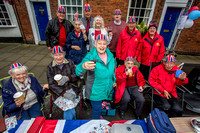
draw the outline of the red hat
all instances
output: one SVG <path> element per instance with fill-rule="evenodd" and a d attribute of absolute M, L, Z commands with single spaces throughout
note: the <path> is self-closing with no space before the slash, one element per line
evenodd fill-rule
<path fill-rule="evenodd" d="M 60 53 L 64 52 L 62 47 L 60 46 L 54 46 L 52 52 L 52 54 L 59 53 Z"/>
<path fill-rule="evenodd" d="M 132 16 L 128 18 L 128 23 L 131 22 L 136 22 L 136 20 L 134 16 Z"/>
<path fill-rule="evenodd" d="M 65 8 L 63 6 L 59 6 L 57 11 L 60 12 L 66 13 L 65 12 Z"/>
<path fill-rule="evenodd" d="M 152 22 L 151 20 L 148 28 L 149 29 L 151 27 L 156 27 L 157 30 L 157 23 L 156 22 L 152 20 Z"/>
<path fill-rule="evenodd" d="M 84 10 L 87 11 L 91 10 L 90 4 L 85 4 L 85 6 Z"/>
<path fill-rule="evenodd" d="M 106 40 L 107 42 L 107 37 L 103 34 L 99 34 L 96 38 L 96 40 Z"/>
<path fill-rule="evenodd" d="M 121 10 L 120 9 L 116 9 L 114 14 L 117 15 L 121 15 Z"/>
<path fill-rule="evenodd" d="M 175 62 L 175 58 L 174 55 L 168 55 L 166 56 L 164 61 L 167 62 Z"/>
<path fill-rule="evenodd" d="M 14 68 L 21 67 L 22 67 L 22 64 L 20 63 L 15 63 L 10 66 L 10 70 Z"/>

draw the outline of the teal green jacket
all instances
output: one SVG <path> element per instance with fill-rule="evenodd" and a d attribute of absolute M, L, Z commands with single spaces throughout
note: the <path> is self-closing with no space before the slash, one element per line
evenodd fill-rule
<path fill-rule="evenodd" d="M 87 74 L 86 89 L 86 98 L 95 101 L 99 101 L 108 99 L 113 87 L 113 83 L 116 81 L 114 72 L 115 70 L 115 60 L 113 56 L 113 55 L 108 48 L 106 49 L 107 57 L 107 63 L 105 64 L 98 55 L 97 51 L 98 50 L 94 47 L 91 51 L 87 53 L 87 54 L 80 64 L 78 65 L 77 66 L 75 71 L 77 76 L 79 76 L 82 74 L 80 73 L 85 73 L 86 70 L 84 68 L 83 70 L 82 64 L 88 61 L 95 60 L 96 62 L 96 64 L 95 69 L 91 70 L 87 70 Z"/>

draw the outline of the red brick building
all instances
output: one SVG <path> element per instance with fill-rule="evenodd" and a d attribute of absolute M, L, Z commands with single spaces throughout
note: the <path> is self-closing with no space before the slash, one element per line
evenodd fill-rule
<path fill-rule="evenodd" d="M 113 11 L 117 8 L 121 9 L 122 13 L 122 20 L 126 21 L 128 17 L 133 15 L 136 17 L 136 21 L 139 23 L 143 20 L 148 25 L 151 20 L 155 20 L 158 25 L 157 32 L 164 37 L 166 47 L 170 48 L 174 39 L 177 28 L 177 23 L 189 0 L 58 0 L 13 0 L 17 4 L 10 5 L 2 0 L 0 0 L 0 4 L 1 8 L 0 13 L 0 42 L 16 42 L 33 43 L 38 44 L 41 42 L 45 41 L 44 35 L 45 27 L 49 20 L 56 17 L 56 11 L 58 6 L 61 5 L 65 7 L 67 16 L 65 17 L 69 20 L 72 20 L 74 12 L 79 11 L 79 17 L 83 17 L 83 7 L 85 3 L 89 3 L 93 10 L 93 18 L 97 15 L 101 15 L 104 19 L 106 26 L 111 21 L 113 21 Z M 191 28 L 182 30 L 179 35 L 176 43 L 175 44 L 175 51 L 183 52 L 192 54 L 193 53 L 200 53 L 200 37 L 199 39 L 200 31 L 200 18 L 195 20 L 194 24 Z M 200 7 L 200 2 L 197 0 L 193 0 L 190 6 L 196 5 Z"/>

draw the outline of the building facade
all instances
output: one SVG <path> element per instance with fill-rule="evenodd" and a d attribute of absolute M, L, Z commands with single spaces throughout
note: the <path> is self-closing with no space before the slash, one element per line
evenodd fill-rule
<path fill-rule="evenodd" d="M 11 5 L 1 0 L 0 5 L 0 36 L 1 42 L 19 42 L 39 44 L 45 41 L 44 33 L 47 25 L 48 21 L 56 16 L 56 11 L 58 6 L 64 6 L 66 10 L 66 18 L 71 21 L 75 12 L 79 12 L 79 17 L 83 17 L 83 7 L 85 3 L 89 3 L 92 8 L 92 16 L 101 15 L 104 19 L 106 27 L 110 21 L 113 21 L 113 11 L 118 8 L 121 9 L 122 15 L 122 20 L 126 21 L 129 16 L 135 16 L 137 23 L 141 23 L 142 19 L 147 26 L 151 20 L 157 21 L 158 27 L 157 32 L 164 37 L 166 47 L 170 48 L 174 39 L 177 29 L 177 24 L 189 0 L 102 0 L 58 0 L 15 0 L 15 4 Z M 200 28 L 200 18 L 194 21 L 194 25 L 188 29 L 184 29 L 178 34 L 178 38 L 175 44 L 174 50 L 179 52 L 192 53 L 200 54 L 200 44 L 199 46 L 200 38 L 198 37 L 200 34 L 199 30 Z M 200 7 L 200 2 L 197 0 L 193 0 L 190 6 L 196 5 Z"/>

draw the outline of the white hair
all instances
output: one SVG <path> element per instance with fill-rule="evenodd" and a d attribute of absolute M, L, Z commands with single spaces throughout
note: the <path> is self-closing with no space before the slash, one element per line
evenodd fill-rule
<path fill-rule="evenodd" d="M 97 19 L 100 19 L 102 21 L 101 28 L 102 30 L 104 27 L 104 21 L 102 17 L 98 17 L 98 16 L 94 18 L 93 24 L 93 28 L 96 29 L 95 24 Z"/>
<path fill-rule="evenodd" d="M 54 54 L 52 53 L 50 53 L 50 55 L 53 59 L 54 58 Z M 66 53 L 65 51 L 61 53 L 64 53 L 64 57 Z"/>
<path fill-rule="evenodd" d="M 80 22 L 80 24 L 82 24 L 84 23 L 80 20 L 81 21 L 73 21 L 72 25 L 73 23 L 73 26 L 76 22 Z"/>
<path fill-rule="evenodd" d="M 9 74 L 14 74 L 18 71 L 26 71 L 24 72 L 28 73 L 28 67 L 26 66 L 19 66 L 21 67 L 17 67 L 9 70 L 8 73 Z"/>

